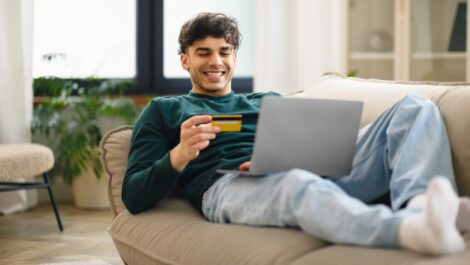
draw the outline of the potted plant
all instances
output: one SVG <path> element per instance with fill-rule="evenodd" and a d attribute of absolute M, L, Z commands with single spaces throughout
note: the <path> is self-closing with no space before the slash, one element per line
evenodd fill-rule
<path fill-rule="evenodd" d="M 139 111 L 138 107 L 130 100 L 122 96 L 125 89 L 133 84 L 129 82 L 113 82 L 109 80 L 95 78 L 81 79 L 62 79 L 51 77 L 35 78 L 33 86 L 36 94 L 41 94 L 45 96 L 41 103 L 35 106 L 32 125 L 32 132 L 43 139 L 54 150 L 55 164 L 51 177 L 61 176 L 65 183 L 72 184 L 76 206 L 84 208 L 102 208 L 108 205 L 106 194 L 106 181 L 102 173 L 98 145 L 103 133 L 103 123 L 110 122 L 109 118 L 118 119 L 128 124 L 133 122 Z"/>

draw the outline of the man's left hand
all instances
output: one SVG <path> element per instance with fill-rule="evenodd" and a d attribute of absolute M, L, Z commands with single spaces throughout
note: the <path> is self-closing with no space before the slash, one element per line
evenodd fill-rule
<path fill-rule="evenodd" d="M 239 170 L 244 171 L 249 171 L 251 165 L 251 161 L 247 161 L 243 163 L 239 166 Z"/>

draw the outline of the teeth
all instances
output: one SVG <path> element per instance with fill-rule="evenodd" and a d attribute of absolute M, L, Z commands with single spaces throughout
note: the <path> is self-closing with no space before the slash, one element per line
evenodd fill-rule
<path fill-rule="evenodd" d="M 218 77 L 222 76 L 223 73 L 221 72 L 206 72 L 206 76 L 207 75 L 210 77 Z"/>

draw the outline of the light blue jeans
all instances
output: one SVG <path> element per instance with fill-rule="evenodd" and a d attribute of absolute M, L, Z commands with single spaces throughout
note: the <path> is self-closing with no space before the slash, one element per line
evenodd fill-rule
<path fill-rule="evenodd" d="M 420 210 L 400 207 L 412 197 L 425 191 L 428 183 L 434 175 L 446 176 L 455 187 L 455 183 L 448 138 L 444 122 L 437 108 L 431 101 L 416 95 L 409 95 L 387 110 L 371 124 L 359 132 L 352 172 L 349 176 L 335 177 L 322 177 L 310 172 L 298 169 L 259 177 L 252 177 L 235 174 L 224 175 L 205 192 L 203 199 L 203 212 L 206 218 L 212 222 L 284 227 L 298 227 L 307 233 L 330 242 L 371 246 L 398 247 L 398 227 L 404 215 L 415 214 Z M 390 191 L 391 207 L 382 204 L 367 205 Z"/>

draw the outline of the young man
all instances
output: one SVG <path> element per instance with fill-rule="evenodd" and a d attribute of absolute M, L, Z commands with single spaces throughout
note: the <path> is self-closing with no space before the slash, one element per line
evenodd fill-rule
<path fill-rule="evenodd" d="M 183 187 L 186 195 L 195 208 L 201 211 L 208 220 L 215 222 L 297 227 L 310 234 L 331 242 L 371 246 L 402 247 L 429 254 L 443 254 L 460 252 L 465 246 L 461 233 L 470 227 L 470 201 L 466 198 L 458 198 L 455 191 L 450 149 L 444 124 L 438 110 L 430 101 L 418 96 L 408 96 L 383 113 L 379 118 L 359 135 L 351 176 L 335 177 L 322 177 L 310 172 L 297 169 L 256 178 L 235 174 L 219 175 L 215 170 L 235 168 L 249 170 L 260 100 L 264 95 L 278 95 L 274 93 L 233 94 L 231 82 L 236 64 L 240 37 L 236 20 L 221 14 L 203 13 L 183 25 L 179 38 L 181 66 L 190 73 L 192 88 L 188 95 L 156 98 L 145 108 L 134 127 L 128 166 L 121 195 L 128 210 L 135 214 L 155 206 L 167 192 L 176 185 Z M 243 126 L 240 132 L 220 133 L 220 128 L 210 125 L 211 114 L 243 114 Z M 366 205 L 389 191 L 391 195 L 391 208 L 384 205 Z"/>

